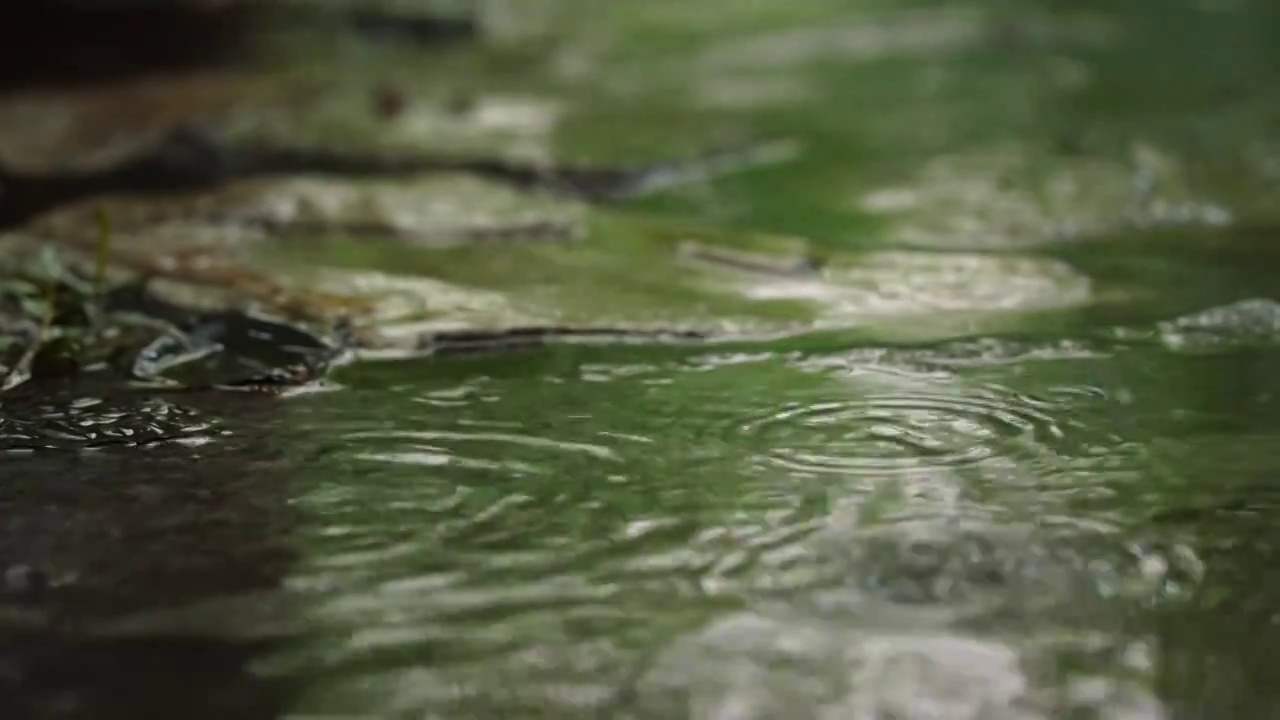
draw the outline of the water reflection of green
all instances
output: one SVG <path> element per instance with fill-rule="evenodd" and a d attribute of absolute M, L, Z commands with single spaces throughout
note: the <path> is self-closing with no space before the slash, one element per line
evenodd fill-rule
<path fill-rule="evenodd" d="M 1153 658 L 1139 679 L 1156 687 L 1174 717 L 1267 717 L 1273 557 L 1269 479 L 1276 472 L 1273 352 L 1267 349 L 1180 355 L 1160 346 L 1152 322 L 1250 296 L 1276 297 L 1268 239 L 1274 226 L 1276 10 L 1266 2 L 996 3 L 951 4 L 806 2 L 762 4 L 666 2 L 594 4 L 575 21 L 582 38 L 554 61 L 532 61 L 518 49 L 452 57 L 450 83 L 505 91 L 540 90 L 565 98 L 567 110 L 553 143 L 563 155 L 613 159 L 672 155 L 733 135 L 782 134 L 799 138 L 810 150 L 800 162 L 650 199 L 630 209 L 655 217 L 802 234 L 832 248 L 926 244 L 948 250 L 977 243 L 1001 253 L 1052 239 L 1046 228 L 1077 228 L 1069 244 L 1036 250 L 1063 257 L 1095 281 L 1095 304 L 1027 319 L 1024 342 L 1053 348 L 1121 323 L 1142 329 L 1143 343 L 1089 345 L 1094 356 L 989 364 L 953 370 L 969 388 L 986 383 L 1040 399 L 1068 389 L 1076 399 L 1047 410 L 1063 431 L 1016 456 L 1023 474 L 976 473 L 964 480 L 973 502 L 1036 522 L 1039 513 L 1107 527 L 1093 557 L 1177 563 L 1159 552 L 1181 546 L 1194 558 L 1150 594 L 1116 597 L 1061 621 L 1078 629 L 1149 642 Z M 337 674 L 370 680 L 365 690 L 316 692 L 316 706 L 377 703 L 417 666 L 450 677 L 450 665 L 499 656 L 514 636 L 563 650 L 584 636 L 596 638 L 598 682 L 615 683 L 613 663 L 758 598 L 731 594 L 711 602 L 700 591 L 698 578 L 775 512 L 789 523 L 827 517 L 840 500 L 862 502 L 869 489 L 846 477 L 752 473 L 749 460 L 768 448 L 740 428 L 789 404 L 848 398 L 828 375 L 798 372 L 785 353 L 799 347 L 835 357 L 878 339 L 852 335 L 777 347 L 769 359 L 690 372 L 677 352 L 550 350 L 510 357 L 361 368 L 351 372 L 347 391 L 298 401 L 288 412 L 325 454 L 314 464 L 315 486 L 301 501 L 315 524 L 302 541 L 311 560 L 299 581 L 317 588 L 313 616 Z M 1048 658 L 1046 674 L 1130 672 L 1118 661 L 1066 651 Z M 469 680 L 513 681 L 527 659 L 503 658 Z M 833 436 L 796 426 L 787 443 L 817 445 Z M 452 592 L 473 582 L 473 608 Z M 909 353 L 884 362 L 920 369 Z M 317 659 L 297 657 L 303 675 Z"/>

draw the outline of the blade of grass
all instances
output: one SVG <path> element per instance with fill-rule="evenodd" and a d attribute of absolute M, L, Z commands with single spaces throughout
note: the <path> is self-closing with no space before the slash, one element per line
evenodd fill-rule
<path fill-rule="evenodd" d="M 100 305 L 104 290 L 106 270 L 111 244 L 111 230 L 109 217 L 105 209 L 99 208 L 96 212 L 98 235 L 95 250 L 95 261 L 93 281 L 93 297 L 95 305 Z"/>
<path fill-rule="evenodd" d="M 31 365 L 36 355 L 44 343 L 51 330 L 56 310 L 57 290 L 57 282 L 51 280 L 46 291 L 46 304 L 42 314 L 41 323 L 31 343 L 13 366 L 8 369 L 0 383 L 0 392 L 5 392 L 25 382 L 30 376 Z"/>

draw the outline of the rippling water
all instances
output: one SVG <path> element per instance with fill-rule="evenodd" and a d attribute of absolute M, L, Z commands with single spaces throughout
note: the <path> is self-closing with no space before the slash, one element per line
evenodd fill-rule
<path fill-rule="evenodd" d="M 1222 642 L 1226 634 L 1270 636 L 1265 614 L 1270 540 L 1263 489 L 1280 464 L 1280 418 L 1270 399 L 1280 386 L 1262 370 L 1279 357 L 1269 348 L 1200 354 L 1166 343 L 1121 343 L 1101 338 L 1073 343 L 981 339 L 920 348 L 874 348 L 828 352 L 660 353 L 640 364 L 623 352 L 564 350 L 528 367 L 487 358 L 366 368 L 344 376 L 345 390 L 290 401 L 290 425 L 307 436 L 296 469 L 310 478 L 297 508 L 306 517 L 295 543 L 304 559 L 287 578 L 307 637 L 273 655 L 263 672 L 305 681 L 297 708 L 319 712 L 427 712 L 430 717 L 873 718 L 1227 717 L 1256 667 L 1255 641 Z"/>
<path fill-rule="evenodd" d="M 1 683 L 30 708 L 92 716 L 294 717 L 601 718 L 1202 718 L 1268 716 L 1277 552 L 1274 478 L 1280 467 L 1279 350 L 1259 319 L 1280 317 L 1280 306 L 1245 300 L 1151 325 L 1101 329 L 1071 340 L 987 337 L 911 346 L 830 340 L 752 350 L 558 348 L 518 361 L 498 356 L 360 366 L 339 376 L 343 388 L 267 404 L 251 398 L 187 398 L 178 420 L 217 415 L 219 434 L 203 443 L 104 446 L 79 455 L 25 450 L 5 462 L 3 555 Z M 90 634 L 48 634 L 70 621 Z"/>

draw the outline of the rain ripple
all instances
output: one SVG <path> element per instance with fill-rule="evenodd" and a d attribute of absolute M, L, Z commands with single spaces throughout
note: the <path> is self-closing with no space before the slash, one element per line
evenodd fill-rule
<path fill-rule="evenodd" d="M 1047 407 L 1048 403 L 1007 391 L 995 389 L 964 394 L 933 391 L 874 393 L 838 400 L 790 404 L 777 411 L 744 424 L 741 430 L 754 447 L 765 447 L 763 464 L 795 472 L 856 474 L 893 472 L 931 468 L 953 468 L 971 465 L 1030 444 L 1043 443 L 1062 437 L 1064 433 Z"/>
<path fill-rule="evenodd" d="M 527 454 L 529 450 L 582 455 L 595 460 L 614 461 L 618 459 L 610 448 L 596 444 L 566 441 L 512 432 L 499 432 L 467 429 L 463 430 L 387 431 L 354 433 L 348 436 L 355 440 L 373 440 L 396 443 L 397 447 L 394 451 L 361 453 L 356 457 L 365 460 L 436 467 L 450 466 L 484 470 L 503 470 L 523 475 L 551 472 L 556 462 L 547 465 L 511 458 L 512 452 Z M 481 446 L 485 450 L 470 454 L 459 453 L 459 445 L 472 443 Z M 495 446 L 512 449 L 507 451 L 491 449 Z"/>
<path fill-rule="evenodd" d="M 932 718 L 1033 720 L 1074 704 L 1043 697 L 1052 684 L 1022 666 L 1057 666 L 1078 631 L 1105 635 L 1122 652 L 1131 639 L 1110 624 L 1126 607 L 1155 604 L 1196 579 L 1180 548 L 1132 548 L 1124 528 L 1071 515 L 1065 504 L 1079 489 L 1044 495 L 1045 469 L 1079 439 L 1078 414 L 1107 399 L 1072 375 L 1037 384 L 1018 374 L 941 366 L 932 354 L 707 356 L 640 372 L 591 366 L 588 385 L 472 381 L 473 392 L 455 405 L 407 410 L 394 420 L 349 411 L 342 422 L 359 423 L 349 450 L 362 477 L 312 495 L 312 510 L 327 521 L 326 552 L 293 582 L 319 596 L 313 620 L 335 629 L 318 661 L 341 677 L 325 695 L 336 703 L 459 718 L 513 716 L 659 718 L 907 717 L 946 705 Z M 1113 683 L 1104 704 L 1126 693 Z"/>

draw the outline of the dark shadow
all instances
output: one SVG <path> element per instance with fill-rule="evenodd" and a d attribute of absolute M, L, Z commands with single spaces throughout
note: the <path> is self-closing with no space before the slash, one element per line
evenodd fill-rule
<path fill-rule="evenodd" d="M 46 0 L 10 5 L 0 13 L 0 93 L 50 88 L 69 88 L 154 75 L 223 68 L 252 66 L 270 52 L 270 34 L 300 28 L 326 28 L 379 42 L 436 45 L 475 39 L 480 29 L 475 17 L 396 13 L 367 7 L 337 11 L 322 9 L 315 3 L 291 1 L 266 3 L 249 0 L 211 3 L 188 0 Z"/>
<path fill-rule="evenodd" d="M 6 572 L 0 582 L 0 718 L 22 718 L 274 718 L 285 712 L 291 694 L 287 683 L 254 675 L 249 665 L 286 640 L 231 625 L 239 623 L 236 613 L 207 614 L 221 602 L 274 599 L 296 556 L 290 538 L 297 521 L 290 504 L 292 473 L 267 432 L 273 398 L 230 395 L 181 398 L 181 402 L 226 419 L 220 426 L 233 433 L 196 447 L 170 442 L 140 447 L 111 446 L 92 451 L 58 450 L 0 456 L 0 568 Z M 112 622 L 156 618 L 150 613 L 190 610 L 186 623 L 155 631 L 111 632 Z M 167 420 L 142 414 L 119 422 L 163 425 Z"/>
<path fill-rule="evenodd" d="M 1280 706 L 1280 686 L 1274 680 L 1275 648 L 1280 645 L 1280 625 L 1276 618 L 1276 600 L 1280 595 L 1280 535 L 1274 509 L 1280 505 L 1280 486 L 1266 489 L 1271 498 L 1268 508 L 1256 499 L 1252 506 L 1218 511 L 1219 536 L 1205 539 L 1211 546 L 1202 556 L 1207 574 L 1191 598 L 1156 615 L 1155 635 L 1158 651 L 1156 662 L 1157 689 L 1166 706 L 1170 720 L 1270 720 Z"/>
<path fill-rule="evenodd" d="M 1280 707 L 1280 685 L 1274 681 L 1276 648 L 1280 646 L 1280 450 L 1280 403 L 1272 402 L 1280 388 L 1275 369 L 1280 354 L 1268 347 L 1185 361 L 1198 369 L 1195 385 L 1177 390 L 1187 398 L 1187 406 L 1221 424 L 1207 433 L 1210 443 L 1220 437 L 1239 439 L 1237 453 L 1217 452 L 1200 459 L 1193 450 L 1180 452 L 1164 464 L 1166 490 L 1147 493 L 1148 509 L 1157 530 L 1190 539 L 1204 573 L 1196 582 L 1183 582 L 1173 601 L 1151 612 L 1156 685 L 1171 720 L 1272 720 Z"/>

